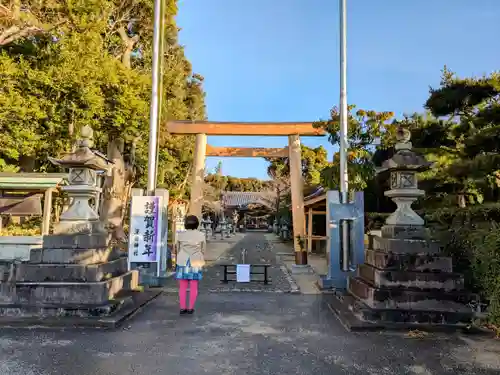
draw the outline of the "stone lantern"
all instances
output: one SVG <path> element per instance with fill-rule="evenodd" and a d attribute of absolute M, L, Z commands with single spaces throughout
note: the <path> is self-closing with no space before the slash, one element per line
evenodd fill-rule
<path fill-rule="evenodd" d="M 212 229 L 212 221 L 209 216 L 208 218 L 202 218 L 201 223 L 201 231 L 205 233 L 206 238 L 208 238 L 208 234 Z"/>
<path fill-rule="evenodd" d="M 85 233 L 104 232 L 105 228 L 99 220 L 99 216 L 96 210 L 90 206 L 89 200 L 98 197 L 101 191 L 98 181 L 98 172 L 105 171 L 109 168 L 109 162 L 104 155 L 91 150 L 93 143 L 93 131 L 91 127 L 85 125 L 81 132 L 81 138 L 78 142 L 77 148 L 74 152 L 67 154 L 62 159 L 48 158 L 52 163 L 65 168 L 69 168 L 69 185 L 62 188 L 68 195 L 71 203 L 66 211 L 61 214 L 60 221 L 54 228 L 54 234 L 73 233 Z"/>
<path fill-rule="evenodd" d="M 470 325 L 474 317 L 474 310 L 470 307 L 477 297 L 465 291 L 463 275 L 453 272 L 452 258 L 442 254 L 440 243 L 432 239 L 423 219 L 411 208 L 413 202 L 424 195 L 424 191 L 417 188 L 417 173 L 428 169 L 432 166 L 424 157 L 411 150 L 410 133 L 407 129 L 399 128 L 397 136 L 396 152 L 393 157 L 383 163 L 379 172 L 388 173 L 390 180 L 390 189 L 384 193 L 398 205 L 395 212 L 390 215 L 382 229 L 381 236 L 369 234 L 369 243 L 364 252 L 364 263 L 358 267 L 356 275 L 348 279 L 348 294 L 341 297 L 331 296 L 330 307 L 345 324 L 352 329 L 421 329 L 441 327 L 461 329 Z"/>
<path fill-rule="evenodd" d="M 229 224 L 225 217 L 226 216 L 223 216 L 220 222 L 221 234 L 221 239 L 225 238 L 224 237 L 228 238 L 230 237 L 229 232 Z"/>
<path fill-rule="evenodd" d="M 19 324 L 48 326 L 91 327 L 113 327 L 142 306 L 150 297 L 142 297 L 138 299 L 131 298 L 131 293 L 137 293 L 139 276 L 137 270 L 128 271 L 128 259 L 121 249 L 110 241 L 110 236 L 99 219 L 97 212 L 89 205 L 89 201 L 101 190 L 97 185 L 97 172 L 108 169 L 108 162 L 105 156 L 90 149 L 92 145 L 92 129 L 86 125 L 82 130 L 77 149 L 60 159 L 49 159 L 55 164 L 69 169 L 69 186 L 64 187 L 71 200 L 70 206 L 61 216 L 61 221 L 56 226 L 53 234 L 44 235 L 42 247 L 31 249 L 29 260 L 11 267 L 9 287 L 0 288 L 0 314 L 3 318 L 0 324 Z"/>
<path fill-rule="evenodd" d="M 390 190 L 386 191 L 385 195 L 393 200 L 397 206 L 396 210 L 387 219 L 383 230 L 389 234 L 400 236 L 405 234 L 409 236 L 421 235 L 425 235 L 424 220 L 413 210 L 411 206 L 416 200 L 425 195 L 423 190 L 418 189 L 417 173 L 427 170 L 431 167 L 432 163 L 428 162 L 424 157 L 412 151 L 412 144 L 410 141 L 410 130 L 399 127 L 396 137 L 397 141 L 395 148 L 396 152 L 392 158 L 384 162 L 378 173 L 389 173 L 390 181 Z"/>

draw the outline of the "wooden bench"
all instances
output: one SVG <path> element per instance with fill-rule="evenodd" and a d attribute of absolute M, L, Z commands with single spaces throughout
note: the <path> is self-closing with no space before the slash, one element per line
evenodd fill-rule
<path fill-rule="evenodd" d="M 271 281 L 268 274 L 268 268 L 272 265 L 268 264 L 250 264 L 250 282 L 262 282 L 266 285 L 270 283 Z M 223 275 L 223 279 L 221 282 L 226 284 L 230 281 L 238 281 L 235 279 L 228 279 L 228 275 L 236 275 L 236 270 L 237 264 L 221 264 L 220 266 L 224 268 Z M 263 275 L 263 279 L 252 279 L 252 275 Z M 254 269 L 257 268 L 257 270 Z"/>

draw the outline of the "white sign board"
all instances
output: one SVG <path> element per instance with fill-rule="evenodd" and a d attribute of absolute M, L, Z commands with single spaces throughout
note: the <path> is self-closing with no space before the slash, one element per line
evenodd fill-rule
<path fill-rule="evenodd" d="M 250 282 L 250 265 L 248 264 L 237 264 L 236 267 L 236 281 L 239 282 Z"/>
<path fill-rule="evenodd" d="M 162 236 L 163 218 L 162 212 L 163 202 L 163 197 L 159 196 L 133 196 L 131 204 L 130 233 L 129 231 L 129 263 L 158 263 L 160 259 L 161 248 L 163 240 Z"/>

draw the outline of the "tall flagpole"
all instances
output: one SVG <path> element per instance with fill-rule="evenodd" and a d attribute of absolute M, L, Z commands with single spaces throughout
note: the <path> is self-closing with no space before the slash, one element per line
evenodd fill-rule
<path fill-rule="evenodd" d="M 348 138 L 348 119 L 347 96 L 347 85 L 346 81 L 347 75 L 347 30 L 346 4 L 347 0 L 339 0 L 340 4 L 339 15 L 340 13 L 340 146 L 340 188 L 342 203 L 348 203 L 348 179 L 347 160 Z M 349 228 L 348 223 L 344 221 L 341 228 L 342 244 L 342 271 L 349 271 L 350 267 L 349 240 Z"/>
<path fill-rule="evenodd" d="M 348 138 L 348 125 L 347 92 L 346 75 L 347 77 L 347 57 L 346 44 L 347 40 L 346 35 L 346 0 L 340 0 L 340 146 L 340 190 L 343 195 L 343 199 L 345 199 L 344 195 L 347 194 L 348 188 L 347 158 Z"/>
<path fill-rule="evenodd" d="M 156 181 L 157 143 L 159 112 L 159 95 L 161 42 L 161 13 L 162 9 L 161 4 L 161 0 L 155 0 L 154 5 L 154 20 L 153 43 L 152 70 L 152 87 L 151 92 L 150 115 L 149 145 L 148 152 L 148 164 L 147 187 L 147 195 L 151 196 L 154 195 Z"/>
<path fill-rule="evenodd" d="M 158 127 L 157 136 L 156 155 L 155 176 L 155 180 L 154 185 L 156 190 L 158 183 L 159 159 L 159 144 L 160 138 L 162 117 L 163 103 L 163 85 L 164 71 L 165 49 L 165 0 L 161 0 L 161 11 L 160 34 L 160 49 L 159 72 L 159 84 L 158 95 L 159 99 L 158 112 Z"/>

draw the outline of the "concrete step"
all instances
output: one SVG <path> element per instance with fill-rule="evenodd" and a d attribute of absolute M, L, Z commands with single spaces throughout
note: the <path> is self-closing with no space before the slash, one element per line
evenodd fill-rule
<path fill-rule="evenodd" d="M 121 275 L 127 272 L 128 265 L 127 258 L 123 257 L 111 261 L 97 264 L 37 264 L 23 263 L 15 265 L 15 280 L 18 282 L 98 282 Z"/>
<path fill-rule="evenodd" d="M 0 327 L 17 329 L 22 328 L 32 329 L 33 328 L 79 328 L 112 329 L 117 327 L 127 319 L 133 316 L 138 312 L 148 303 L 153 300 L 162 293 L 160 289 L 149 289 L 144 291 L 138 291 L 122 293 L 113 300 L 103 305 L 96 305 L 66 304 L 62 305 L 42 304 L 33 305 L 23 304 L 0 304 Z"/>
<path fill-rule="evenodd" d="M 43 243 L 42 247 L 46 249 L 85 249 L 106 248 L 109 244 L 109 237 L 108 233 L 101 233 L 95 234 L 56 234 L 43 236 Z"/>
<path fill-rule="evenodd" d="M 31 250 L 29 263 L 36 264 L 78 264 L 85 265 L 105 263 L 119 258 L 123 254 L 119 249 L 111 248 L 72 249 L 70 248 L 37 248 Z"/>
<path fill-rule="evenodd" d="M 439 243 L 435 241 L 422 240 L 416 239 L 398 239 L 386 238 L 375 236 L 369 236 L 369 242 L 368 249 L 383 251 L 387 253 L 406 254 L 437 254 L 441 252 L 441 247 Z"/>
<path fill-rule="evenodd" d="M 348 289 L 349 293 L 372 309 L 398 309 L 407 310 L 446 311 L 467 312 L 471 311 L 469 304 L 477 302 L 478 298 L 476 295 L 461 291 L 427 290 L 412 290 L 404 288 L 379 288 L 365 280 L 359 277 L 349 278 Z"/>
<path fill-rule="evenodd" d="M 387 330 L 400 331 L 419 330 L 435 332 L 450 332 L 479 333 L 480 331 L 473 324 L 474 315 L 471 310 L 458 312 L 454 311 L 446 311 L 391 309 L 373 309 L 358 300 L 350 295 L 340 294 L 326 294 L 322 296 L 327 305 L 336 316 L 344 327 L 350 331 L 376 331 Z"/>
<path fill-rule="evenodd" d="M 365 249 L 365 263 L 380 269 L 391 270 L 423 271 L 446 272 L 453 272 L 452 258 L 433 254 L 408 254 L 388 253 L 384 251 L 369 249 Z"/>
<path fill-rule="evenodd" d="M 373 309 L 359 301 L 353 299 L 350 305 L 351 309 L 356 316 L 364 321 L 373 322 L 378 322 L 402 324 L 446 325 L 451 326 L 463 327 L 471 324 L 474 317 L 473 309 L 465 311 L 440 311 L 418 310 L 384 309 Z"/>
<path fill-rule="evenodd" d="M 464 289 L 464 277 L 460 274 L 456 273 L 438 272 L 420 272 L 401 270 L 382 270 L 366 264 L 363 264 L 358 267 L 358 276 L 369 282 L 379 288 L 403 288 L 421 290 L 427 290 L 432 289 L 448 291 L 456 291 Z"/>
<path fill-rule="evenodd" d="M 410 239 L 418 239 L 427 240 L 431 238 L 429 229 L 421 226 L 411 226 L 389 225 L 384 225 L 381 229 L 381 237 L 387 238 Z"/>
<path fill-rule="evenodd" d="M 81 318 L 88 317 L 104 317 L 112 315 L 116 310 L 131 303 L 131 296 L 123 297 L 108 302 L 103 305 L 95 304 L 89 304 L 85 305 L 79 304 L 66 304 L 62 305 L 44 304 L 29 305 L 25 304 L 0 304 L 0 323 L 2 318 L 11 317 L 19 318 L 38 317 L 54 317 L 63 318 L 76 317 Z"/>
<path fill-rule="evenodd" d="M 107 303 L 111 300 L 123 290 L 133 290 L 138 288 L 138 271 L 130 271 L 124 274 L 105 281 L 95 282 L 30 282 L 8 283 L 0 284 L 0 303 L 7 304 L 26 304 L 30 305 L 45 304 L 56 304 L 103 305 Z"/>

